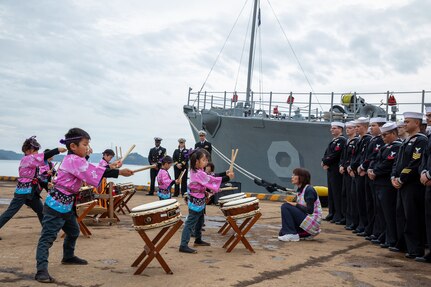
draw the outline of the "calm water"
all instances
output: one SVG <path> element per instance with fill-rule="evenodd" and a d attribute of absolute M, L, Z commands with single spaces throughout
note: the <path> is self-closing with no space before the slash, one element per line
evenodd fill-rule
<path fill-rule="evenodd" d="M 109 179 L 109 180 L 117 183 L 126 182 L 132 182 L 136 185 L 148 185 L 150 181 L 150 170 L 139 172 L 134 175 L 130 177 L 121 177 L 121 176 L 117 179 Z M 0 160 L 0 176 L 18 176 L 19 160 Z M 132 165 L 123 165 L 124 168 L 128 168 L 134 170 L 139 168 L 142 166 Z M 169 171 L 173 179 L 173 167 Z M 96 162 L 92 164 L 97 164 Z"/>

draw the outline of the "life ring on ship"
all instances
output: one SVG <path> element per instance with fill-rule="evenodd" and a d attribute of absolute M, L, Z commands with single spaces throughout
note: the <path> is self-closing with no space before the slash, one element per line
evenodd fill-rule
<path fill-rule="evenodd" d="M 328 188 L 325 186 L 313 186 L 317 193 L 319 197 L 320 202 L 322 207 L 327 207 L 328 205 Z"/>

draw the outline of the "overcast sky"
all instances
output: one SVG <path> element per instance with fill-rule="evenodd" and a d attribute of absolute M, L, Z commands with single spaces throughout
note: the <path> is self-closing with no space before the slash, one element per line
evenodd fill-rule
<path fill-rule="evenodd" d="M 153 136 L 164 138 L 163 144 L 171 155 L 179 137 L 185 137 L 189 147 L 193 142 L 191 131 L 182 109 L 187 100 L 188 88 L 200 89 L 240 11 L 246 0 L 148 0 L 88 1 L 3 0 L 0 5 L 0 149 L 19 151 L 25 138 L 36 134 L 43 148 L 55 147 L 70 127 L 80 127 L 91 133 L 93 150 L 99 152 L 112 146 L 122 146 L 123 151 L 133 144 L 137 145 L 135 150 L 145 156 L 153 145 Z M 269 4 L 270 2 L 313 87 L 316 92 L 431 90 L 431 0 L 401 0 L 321 1 L 261 0 L 262 22 L 261 26 L 263 90 L 305 92 L 310 90 L 275 19 Z M 230 91 L 234 89 L 252 1 L 249 0 L 222 54 L 205 86 L 207 90 Z M 245 69 L 241 68 L 237 90 L 245 90 Z M 258 90 L 255 80 L 253 90 Z"/>

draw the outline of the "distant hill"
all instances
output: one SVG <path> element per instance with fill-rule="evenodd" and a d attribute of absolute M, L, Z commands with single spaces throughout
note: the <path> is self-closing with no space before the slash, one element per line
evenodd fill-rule
<path fill-rule="evenodd" d="M 126 159 L 123 164 L 138 165 L 148 165 L 148 158 L 144 157 L 137 153 L 131 153 Z M 12 151 L 8 151 L 0 149 L 0 160 L 19 160 L 23 157 L 23 153 L 17 153 Z M 90 157 L 90 162 L 95 163 L 97 164 L 101 159 L 103 154 L 99 153 L 93 153 Z M 54 157 L 54 161 L 62 161 L 65 155 L 61 154 Z"/>
<path fill-rule="evenodd" d="M 19 154 L 13 151 L 9 151 L 0 149 L 0 159 L 3 160 L 20 160 L 23 156 L 22 152 L 21 154 L 20 152 Z"/>

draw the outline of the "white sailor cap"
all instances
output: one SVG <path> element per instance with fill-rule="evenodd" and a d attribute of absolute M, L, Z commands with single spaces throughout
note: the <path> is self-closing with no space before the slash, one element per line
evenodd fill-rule
<path fill-rule="evenodd" d="M 337 121 L 333 121 L 335 122 L 331 122 L 331 126 L 334 126 L 344 128 L 345 124 L 344 126 L 344 123 Z"/>
<path fill-rule="evenodd" d="M 198 133 L 198 135 L 206 135 L 206 132 L 204 130 L 200 130 Z"/>
<path fill-rule="evenodd" d="M 388 122 L 386 123 L 382 126 L 380 128 L 381 133 L 384 133 L 392 130 L 397 129 L 397 124 L 393 122 Z"/>
<path fill-rule="evenodd" d="M 387 122 L 386 118 L 380 117 L 375 117 L 373 118 L 372 118 L 369 120 L 370 124 L 373 123 L 385 123 Z"/>
<path fill-rule="evenodd" d="M 402 121 L 398 121 L 397 124 L 398 129 L 400 127 L 404 127 L 407 125 Z"/>
<path fill-rule="evenodd" d="M 418 119 L 421 120 L 423 119 L 423 115 L 422 113 L 414 112 L 404 112 L 403 114 L 404 118 Z"/>
<path fill-rule="evenodd" d="M 157 141 L 162 141 L 162 138 L 158 137 L 154 137 L 154 140 Z"/>
<path fill-rule="evenodd" d="M 359 117 L 358 119 L 354 120 L 354 123 L 357 124 L 367 124 L 369 123 L 369 119 L 366 117 Z"/>
<path fill-rule="evenodd" d="M 422 120 L 422 124 L 425 125 L 427 124 L 427 120 L 426 116 L 423 116 Z"/>
<path fill-rule="evenodd" d="M 355 122 L 353 121 L 348 121 L 350 122 L 346 122 L 345 125 L 347 127 L 354 127 L 355 126 Z"/>
<path fill-rule="evenodd" d="M 425 109 L 426 114 L 427 113 L 431 113 L 431 106 L 426 106 Z"/>

